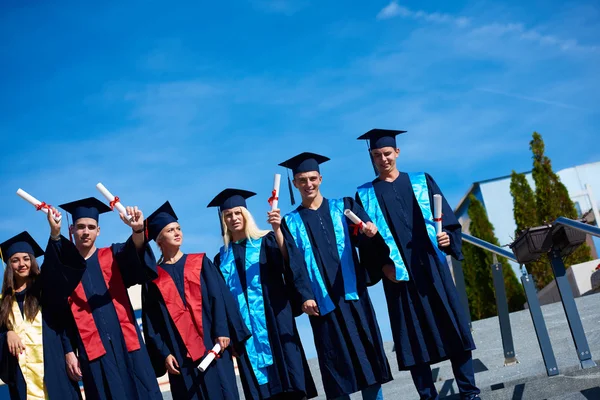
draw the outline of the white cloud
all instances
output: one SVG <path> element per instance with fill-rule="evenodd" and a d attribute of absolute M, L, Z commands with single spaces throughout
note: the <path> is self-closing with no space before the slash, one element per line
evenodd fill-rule
<path fill-rule="evenodd" d="M 563 39 L 551 34 L 545 34 L 533 29 L 528 29 L 524 24 L 511 22 L 505 23 L 492 22 L 492 23 L 476 26 L 471 29 L 470 33 L 474 35 L 486 35 L 499 37 L 511 35 L 519 39 L 534 42 L 542 45 L 555 47 L 563 51 L 581 51 L 591 53 L 600 53 L 600 46 L 590 45 L 583 45 L 574 39 Z M 473 21 L 471 18 L 436 12 L 430 13 L 420 10 L 415 11 L 403 6 L 399 5 L 396 1 L 392 1 L 377 14 L 376 18 L 380 20 L 388 19 L 399 17 L 424 21 L 436 24 L 445 24 L 454 25 L 460 28 L 466 28 L 472 25 Z"/>
<path fill-rule="evenodd" d="M 393 1 L 382 9 L 377 15 L 377 19 L 383 20 L 384 19 L 390 19 L 395 17 L 412 18 L 410 19 L 421 20 L 437 23 L 447 23 L 456 25 L 460 27 L 464 27 L 470 25 L 470 19 L 465 17 L 457 17 L 449 14 L 437 13 L 429 13 L 422 11 L 414 11 L 400 5 L 395 1 Z"/>
<path fill-rule="evenodd" d="M 398 3 L 394 1 L 392 1 L 378 13 L 377 18 L 378 19 L 388 19 L 393 18 L 397 16 L 407 16 L 402 14 L 404 13 L 407 9 L 398 5 Z"/>

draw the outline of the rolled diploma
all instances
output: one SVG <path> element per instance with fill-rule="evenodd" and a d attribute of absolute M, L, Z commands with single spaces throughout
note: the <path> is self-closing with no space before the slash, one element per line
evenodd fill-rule
<path fill-rule="evenodd" d="M 442 219 L 441 221 L 442 213 L 442 196 L 438 194 L 433 195 L 434 205 L 434 218 L 436 229 L 436 233 L 440 233 L 442 230 Z"/>
<path fill-rule="evenodd" d="M 205 357 L 199 365 L 198 368 L 201 372 L 204 372 L 213 361 L 215 358 L 215 353 L 219 353 L 221 349 L 221 347 L 217 342 L 213 348 L 212 350 L 214 353 L 211 352 Z"/>
<path fill-rule="evenodd" d="M 107 200 L 111 203 L 115 200 L 115 196 L 110 192 L 106 189 L 106 188 L 102 183 L 98 183 L 96 186 L 97 188 Z M 115 206 L 120 213 L 123 214 L 128 221 L 132 218 L 131 216 L 127 214 L 125 207 L 120 203 L 122 202 L 117 202 L 116 201 Z"/>
<path fill-rule="evenodd" d="M 274 179 L 274 187 L 273 189 L 275 193 L 274 196 L 275 198 L 273 199 L 271 211 L 272 211 L 278 208 L 278 201 L 280 186 L 281 175 L 279 174 L 275 174 Z"/>
<path fill-rule="evenodd" d="M 351 210 L 347 209 L 345 210 L 344 211 L 344 215 L 348 218 L 354 223 L 363 227 L 364 229 L 364 224 L 362 220 L 357 216 Z"/>
<path fill-rule="evenodd" d="M 16 193 L 19 196 L 37 208 L 38 205 L 42 203 L 40 201 L 23 190 L 19 188 Z M 54 220 L 58 223 L 61 219 L 60 215 L 59 217 L 53 216 Z M 41 208 L 42 211 L 47 214 L 49 210 L 49 209 L 45 208 Z"/>

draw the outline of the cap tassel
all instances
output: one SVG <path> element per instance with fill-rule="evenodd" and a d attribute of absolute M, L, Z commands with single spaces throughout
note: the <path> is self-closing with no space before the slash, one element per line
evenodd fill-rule
<path fill-rule="evenodd" d="M 71 243 L 75 243 L 74 242 L 72 231 L 72 224 L 69 217 L 69 213 L 66 213 L 67 217 L 68 228 L 69 232 L 69 238 L 71 242 Z"/>
<path fill-rule="evenodd" d="M 293 192 L 293 187 L 289 174 L 289 169 L 287 173 L 288 186 L 290 197 L 291 205 L 295 205 L 295 200 Z"/>
<path fill-rule="evenodd" d="M 220 207 L 217 207 L 218 215 L 219 224 L 221 233 L 221 235 L 223 238 L 225 234 L 223 224 L 222 214 L 220 210 Z"/>
<path fill-rule="evenodd" d="M 379 176 L 379 173 L 376 166 L 373 156 L 371 152 L 371 149 L 368 143 L 367 142 L 367 146 L 369 155 L 371 162 L 372 165 L 376 176 Z"/>
<path fill-rule="evenodd" d="M 0 249 L 0 260 L 2 260 L 2 264 L 4 268 L 4 256 L 3 256 L 1 248 Z M 8 259 L 6 262 L 6 266 L 8 266 Z"/>

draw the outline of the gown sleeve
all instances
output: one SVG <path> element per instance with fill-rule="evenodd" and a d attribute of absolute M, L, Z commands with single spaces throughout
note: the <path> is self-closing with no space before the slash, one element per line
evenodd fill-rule
<path fill-rule="evenodd" d="M 302 304 L 308 300 L 313 300 L 315 299 L 310 282 L 306 265 L 302 252 L 297 246 L 290 232 L 286 222 L 284 219 L 281 225 L 289 260 L 289 272 L 288 274 L 290 287 L 293 292 L 292 296 Z"/>
<path fill-rule="evenodd" d="M 154 284 L 149 282 L 142 285 L 142 325 L 146 347 L 154 370 L 157 377 L 163 376 L 166 372 L 165 360 L 171 353 L 164 339 L 167 334 L 164 324 L 164 319 L 162 314 L 158 291 Z"/>
<path fill-rule="evenodd" d="M 118 264 L 125 286 L 129 287 L 151 281 L 157 278 L 156 264 L 156 260 L 152 250 L 148 242 L 145 243 L 143 248 L 139 251 L 136 248 L 131 235 L 126 242 L 111 245 L 114 257 Z"/>

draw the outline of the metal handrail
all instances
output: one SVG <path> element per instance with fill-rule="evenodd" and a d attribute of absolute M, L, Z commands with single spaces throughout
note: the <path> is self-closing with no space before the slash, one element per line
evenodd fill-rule
<path fill-rule="evenodd" d="M 488 242 L 465 233 L 462 233 L 462 240 L 479 247 L 498 255 L 518 263 L 513 253 L 506 250 L 498 246 L 492 244 Z"/>
<path fill-rule="evenodd" d="M 553 225 L 561 225 L 568 226 L 574 229 L 588 233 L 588 234 L 600 237 L 600 228 L 590 225 L 574 220 L 564 217 L 558 217 Z"/>

